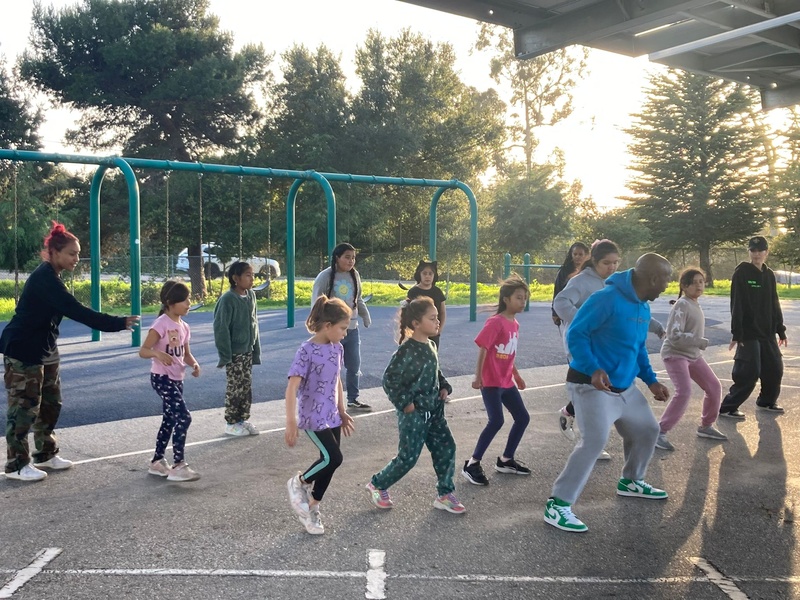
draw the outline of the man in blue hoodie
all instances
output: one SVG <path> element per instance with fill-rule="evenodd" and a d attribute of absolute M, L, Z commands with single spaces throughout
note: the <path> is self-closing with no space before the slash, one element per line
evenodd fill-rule
<path fill-rule="evenodd" d="M 544 521 L 564 531 L 583 532 L 589 528 L 572 513 L 571 506 L 578 498 L 607 442 L 611 425 L 615 425 L 624 442 L 625 463 L 617 487 L 617 495 L 653 499 L 666 499 L 667 493 L 643 481 L 660 429 L 647 400 L 635 385 L 635 377 L 642 379 L 658 401 L 668 401 L 670 391 L 658 381 L 651 367 L 645 342 L 651 317 L 648 302 L 656 299 L 666 289 L 672 270 L 670 263 L 659 254 L 649 253 L 638 258 L 634 269 L 610 275 L 603 289 L 592 294 L 578 311 L 567 333 L 567 342 L 572 358 L 567 376 L 568 394 L 576 409 L 576 417 L 582 436 L 556 481 L 545 509 Z"/>

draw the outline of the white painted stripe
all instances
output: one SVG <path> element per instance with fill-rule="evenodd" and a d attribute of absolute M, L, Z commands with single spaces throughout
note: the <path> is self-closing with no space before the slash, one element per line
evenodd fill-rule
<path fill-rule="evenodd" d="M 172 569 L 156 568 L 154 569 L 80 569 L 50 570 L 44 571 L 51 574 L 78 575 L 129 576 L 172 576 L 195 577 L 251 577 L 274 578 L 321 578 L 325 579 L 340 578 L 365 578 L 365 571 L 307 571 L 285 570 L 244 570 L 222 569 Z"/>
<path fill-rule="evenodd" d="M 46 565 L 48 564 L 63 551 L 59 548 L 46 548 L 39 551 L 33 561 L 26 567 L 16 572 L 15 576 L 2 588 L 0 588 L 0 599 L 12 598 L 13 594 L 25 585 L 29 581 L 41 572 Z"/>
<path fill-rule="evenodd" d="M 701 557 L 691 557 L 690 561 L 706 574 L 710 582 L 715 585 L 732 600 L 748 600 L 748 596 L 739 589 L 732 580 L 723 574 L 707 560 Z"/>
<path fill-rule="evenodd" d="M 386 598 L 385 589 L 385 583 L 387 575 L 385 571 L 385 551 L 374 549 L 368 550 L 368 565 L 366 591 L 365 598 L 369 600 L 382 600 Z"/>

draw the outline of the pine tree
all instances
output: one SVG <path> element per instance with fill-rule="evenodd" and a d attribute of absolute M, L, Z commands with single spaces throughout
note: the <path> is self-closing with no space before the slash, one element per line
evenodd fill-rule
<path fill-rule="evenodd" d="M 755 99 L 742 86 L 679 70 L 669 70 L 651 76 L 644 105 L 628 132 L 635 139 L 629 148 L 634 158 L 632 168 L 636 173 L 629 186 L 635 195 L 628 199 L 650 231 L 652 250 L 668 254 L 683 249 L 697 251 L 709 285 L 714 285 L 710 255 L 713 247 L 726 242 L 739 242 L 759 231 L 767 220 L 765 183 L 766 173 L 760 126 L 747 117 Z"/>

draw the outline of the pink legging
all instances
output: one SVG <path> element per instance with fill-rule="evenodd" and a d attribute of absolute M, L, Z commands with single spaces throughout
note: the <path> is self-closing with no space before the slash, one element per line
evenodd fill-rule
<path fill-rule="evenodd" d="M 705 427 L 714 424 L 718 415 L 721 402 L 721 383 L 702 356 L 693 361 L 683 357 L 668 357 L 663 360 L 667 372 L 675 388 L 674 395 L 668 404 L 659 422 L 661 434 L 671 430 L 683 416 L 691 396 L 691 381 L 695 381 L 704 392 L 701 424 Z"/>

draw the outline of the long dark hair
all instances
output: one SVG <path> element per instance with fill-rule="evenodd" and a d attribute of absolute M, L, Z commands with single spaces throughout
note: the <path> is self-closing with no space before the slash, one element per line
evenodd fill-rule
<path fill-rule="evenodd" d="M 676 300 L 670 300 L 670 304 L 675 304 L 678 298 L 679 300 L 683 294 L 683 287 L 691 285 L 697 275 L 701 275 L 705 281 L 706 276 L 702 269 L 695 267 L 689 267 L 682 271 L 679 277 L 679 293 Z"/>
<path fill-rule="evenodd" d="M 398 344 L 402 344 L 406 338 L 410 338 L 414 331 L 413 322 L 421 320 L 431 307 L 436 307 L 433 301 L 430 297 L 422 296 L 411 300 L 407 299 L 402 302 L 399 314 L 399 335 Z"/>
<path fill-rule="evenodd" d="M 356 252 L 355 247 L 348 243 L 341 243 L 334 248 L 331 257 L 331 272 L 327 290 L 325 295 L 329 297 L 333 297 L 334 279 L 335 281 L 337 259 L 341 257 L 347 250 Z M 353 281 L 354 291 L 353 308 L 357 307 L 357 301 L 360 296 L 360 290 L 355 267 L 349 271 Z"/>
<path fill-rule="evenodd" d="M 567 252 L 564 260 L 560 269 L 560 271 L 568 275 L 575 270 L 575 264 L 572 255 L 572 253 L 575 248 L 579 248 L 583 249 L 586 254 L 590 254 L 590 250 L 588 246 L 582 242 L 574 242 L 570 247 Z"/>
<path fill-rule="evenodd" d="M 526 282 L 516 273 L 512 273 L 510 277 L 504 280 L 500 284 L 499 299 L 495 314 L 499 314 L 506 310 L 507 303 L 506 299 L 512 296 L 516 291 L 521 289 L 525 291 L 526 295 L 530 296 L 529 288 Z"/>
<path fill-rule="evenodd" d="M 170 306 L 179 302 L 182 302 L 189 298 L 190 292 L 189 288 L 183 283 L 172 280 L 167 280 L 162 286 L 160 293 L 161 308 L 158 315 L 159 316 L 163 315 Z"/>
<path fill-rule="evenodd" d="M 612 241 L 607 239 L 597 240 L 592 244 L 590 252 L 590 259 L 583 264 L 582 270 L 590 267 L 594 269 L 599 261 L 608 255 L 613 253 L 620 254 L 618 246 Z"/>

